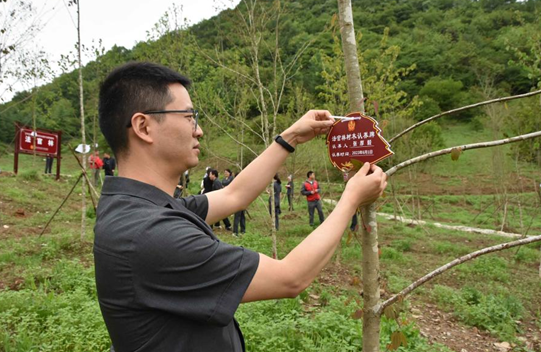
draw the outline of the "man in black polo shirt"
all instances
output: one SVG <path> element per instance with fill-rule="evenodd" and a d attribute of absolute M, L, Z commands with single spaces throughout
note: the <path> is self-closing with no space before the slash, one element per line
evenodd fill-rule
<path fill-rule="evenodd" d="M 287 129 L 226 188 L 206 194 L 177 199 L 172 198 L 180 174 L 198 164 L 199 140 L 203 135 L 187 89 L 191 81 L 166 67 L 148 63 L 129 63 L 114 70 L 101 85 L 99 107 L 100 127 L 117 160 L 119 177 L 106 178 L 98 207 L 94 247 L 96 280 L 99 304 L 116 352 L 133 351 L 244 351 L 244 343 L 240 329 L 233 317 L 239 303 L 296 296 L 310 284 L 331 257 L 351 217 L 359 205 L 374 202 L 386 186 L 386 175 L 377 167 L 366 165 L 348 182 L 344 194 L 327 220 L 282 260 L 277 260 L 241 247 L 232 246 L 217 239 L 208 225 L 248 206 L 264 189 L 294 147 L 328 131 L 333 122 L 328 111 L 310 111 Z"/>

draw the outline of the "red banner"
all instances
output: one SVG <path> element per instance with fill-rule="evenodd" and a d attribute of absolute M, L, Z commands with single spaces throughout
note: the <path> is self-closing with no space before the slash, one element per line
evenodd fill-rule
<path fill-rule="evenodd" d="M 55 156 L 59 153 L 59 138 L 58 134 L 45 132 L 41 131 L 34 131 L 31 129 L 25 128 L 21 128 L 19 136 L 19 152 L 33 153 L 35 146 L 35 151 L 39 154 L 49 154 Z"/>
<path fill-rule="evenodd" d="M 389 144 L 380 134 L 381 131 L 376 120 L 360 113 L 351 113 L 345 118 L 336 121 L 332 127 L 327 137 L 327 144 L 329 156 L 333 165 L 343 172 L 351 171 L 354 167 L 353 160 L 358 160 L 361 164 L 367 162 L 374 164 L 394 154 L 391 150 Z"/>

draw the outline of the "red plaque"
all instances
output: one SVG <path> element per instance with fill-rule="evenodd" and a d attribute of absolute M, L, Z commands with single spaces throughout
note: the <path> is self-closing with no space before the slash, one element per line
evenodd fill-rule
<path fill-rule="evenodd" d="M 390 148 L 389 144 L 380 134 L 381 130 L 378 126 L 377 121 L 372 118 L 357 112 L 348 114 L 346 118 L 337 120 L 331 128 L 326 140 L 329 156 L 333 165 L 344 173 L 351 171 L 354 167 L 354 159 L 362 164 L 367 162 L 374 164 L 394 154 Z"/>
<path fill-rule="evenodd" d="M 58 154 L 59 148 L 59 141 L 58 134 L 54 133 L 50 133 L 42 131 L 34 131 L 31 129 L 22 127 L 20 130 L 19 139 L 19 152 L 33 153 L 35 145 L 35 151 L 39 154 L 49 154 L 55 156 Z"/>

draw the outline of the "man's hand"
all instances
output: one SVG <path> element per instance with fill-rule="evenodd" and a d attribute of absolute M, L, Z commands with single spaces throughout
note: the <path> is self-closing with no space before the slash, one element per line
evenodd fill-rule
<path fill-rule="evenodd" d="M 281 134 L 282 138 L 287 142 L 293 146 L 304 143 L 319 135 L 328 133 L 334 122 L 329 111 L 325 110 L 310 110 L 303 116 Z"/>
<path fill-rule="evenodd" d="M 365 163 L 359 171 L 352 177 L 351 176 L 348 182 L 343 197 L 346 197 L 357 206 L 370 204 L 377 200 L 382 194 L 387 185 L 387 175 L 378 166 Z"/>

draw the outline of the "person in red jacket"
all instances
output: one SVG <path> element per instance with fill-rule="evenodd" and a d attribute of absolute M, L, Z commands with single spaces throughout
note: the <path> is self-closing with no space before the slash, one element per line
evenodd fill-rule
<path fill-rule="evenodd" d="M 323 223 L 324 219 L 324 215 L 322 209 L 320 193 L 321 191 L 320 187 L 318 183 L 315 179 L 315 173 L 312 171 L 308 171 L 307 176 L 307 180 L 303 184 L 301 191 L 302 194 L 307 197 L 309 217 L 310 226 L 314 226 L 314 209 L 317 209 L 320 223 Z"/>
<path fill-rule="evenodd" d="M 100 179 L 100 171 L 103 166 L 103 162 L 99 156 L 99 152 L 97 149 L 93 154 L 89 156 L 89 165 L 92 170 L 93 170 L 93 176 L 94 186 L 97 186 Z"/>

